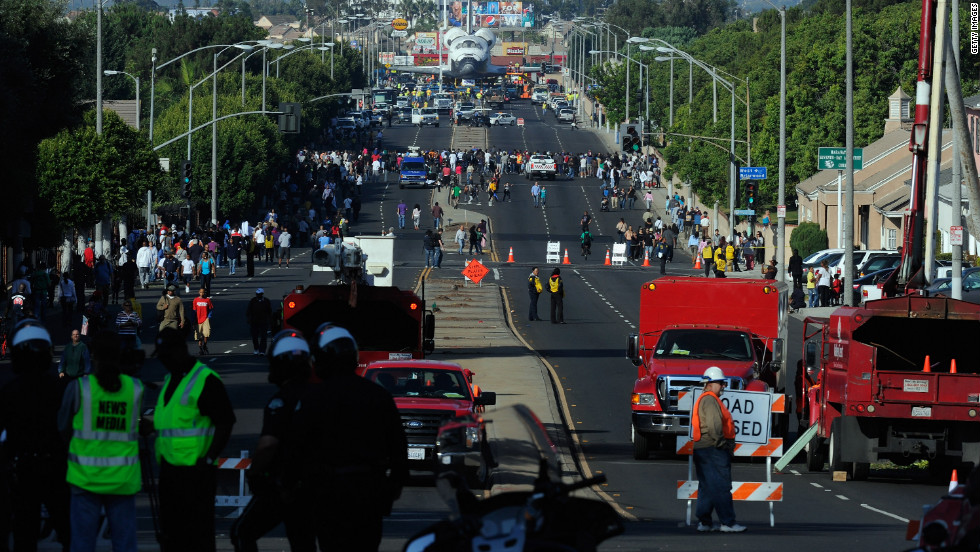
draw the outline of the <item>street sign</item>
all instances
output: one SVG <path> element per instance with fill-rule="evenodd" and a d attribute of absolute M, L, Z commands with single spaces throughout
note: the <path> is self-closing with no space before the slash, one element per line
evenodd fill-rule
<path fill-rule="evenodd" d="M 784 205 L 781 205 L 777 206 L 777 217 L 780 218 L 785 218 L 786 216 L 786 206 Z"/>
<path fill-rule="evenodd" d="M 406 30 L 393 30 L 390 36 L 393 38 L 402 38 L 407 37 L 408 34 Z"/>
<path fill-rule="evenodd" d="M 403 18 L 396 18 L 392 20 L 391 25 L 396 31 L 405 31 L 408 27 L 408 21 Z"/>
<path fill-rule="evenodd" d="M 963 226 L 950 226 L 950 245 L 957 246 L 963 246 Z"/>
<path fill-rule="evenodd" d="M 840 147 L 818 147 L 818 169 L 823 170 L 846 170 L 846 148 Z M 863 167 L 863 148 L 853 148 L 853 164 L 854 170 L 861 170 Z"/>
<path fill-rule="evenodd" d="M 736 209 L 734 212 L 736 216 L 751 216 L 756 214 L 756 211 L 753 209 Z"/>
<path fill-rule="evenodd" d="M 731 414 L 736 434 L 735 439 L 736 443 L 745 443 L 768 444 L 770 436 L 770 425 L 772 410 L 772 393 L 764 392 L 738 391 L 726 389 L 720 398 L 722 402 Z M 693 405 L 697 405 L 697 400 L 704 389 L 698 388 L 694 390 Z"/>
<path fill-rule="evenodd" d="M 767 167 L 739 167 L 739 180 L 760 180 L 767 179 Z"/>
<path fill-rule="evenodd" d="M 525 125 L 525 121 L 524 118 L 518 118 L 517 121 L 517 126 L 522 127 L 526 126 Z"/>
<path fill-rule="evenodd" d="M 489 270 L 477 260 L 473 259 L 461 273 L 475 284 L 479 284 L 482 279 L 489 273 Z"/>

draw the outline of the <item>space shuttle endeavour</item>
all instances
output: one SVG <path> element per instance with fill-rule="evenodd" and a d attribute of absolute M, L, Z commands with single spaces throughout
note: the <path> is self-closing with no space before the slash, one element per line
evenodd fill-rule
<path fill-rule="evenodd" d="M 443 52 L 448 52 L 448 63 L 434 66 L 393 66 L 392 69 L 402 72 L 440 75 L 455 78 L 475 78 L 492 75 L 501 75 L 513 69 L 506 66 L 493 65 L 490 60 L 490 52 L 496 41 L 496 36 L 490 29 L 482 28 L 470 33 L 458 27 L 454 27 L 443 33 L 441 47 Z M 540 67 L 521 67 L 516 71 L 523 72 L 538 72 Z"/>

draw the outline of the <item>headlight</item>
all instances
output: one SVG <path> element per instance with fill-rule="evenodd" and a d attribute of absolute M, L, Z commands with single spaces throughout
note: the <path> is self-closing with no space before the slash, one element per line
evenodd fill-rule
<path fill-rule="evenodd" d="M 467 448 L 472 448 L 473 446 L 481 441 L 481 432 L 479 426 L 468 426 L 465 432 L 466 444 Z"/>
<path fill-rule="evenodd" d="M 656 403 L 655 399 L 655 395 L 650 393 L 632 393 L 631 400 L 632 404 L 637 405 L 653 405 Z"/>

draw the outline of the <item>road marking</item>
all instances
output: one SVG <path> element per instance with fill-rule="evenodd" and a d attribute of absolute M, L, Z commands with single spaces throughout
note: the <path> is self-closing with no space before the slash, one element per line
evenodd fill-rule
<path fill-rule="evenodd" d="M 800 472 L 794 469 L 790 469 L 792 470 L 789 470 L 791 474 L 798 476 L 802 475 Z"/>
<path fill-rule="evenodd" d="M 837 494 L 839 495 L 834 495 L 838 498 L 845 501 L 849 500 L 849 498 L 843 495 Z"/>
<path fill-rule="evenodd" d="M 496 267 L 492 269 L 492 271 L 494 275 L 494 280 L 500 280 L 500 273 L 498 269 Z"/>
<path fill-rule="evenodd" d="M 861 504 L 861 507 L 900 521 L 907 524 L 909 520 L 900 516 L 873 507 L 867 504 Z"/>
<path fill-rule="evenodd" d="M 819 488 L 823 488 L 823 486 L 815 482 L 811 482 L 810 484 L 815 487 Z"/>
<path fill-rule="evenodd" d="M 263 275 L 267 273 L 272 268 L 268 268 L 266 269 L 259 274 L 262 275 Z"/>
<path fill-rule="evenodd" d="M 232 353 L 232 350 L 227 350 L 229 351 L 224 351 L 223 355 L 224 354 L 228 354 Z"/>

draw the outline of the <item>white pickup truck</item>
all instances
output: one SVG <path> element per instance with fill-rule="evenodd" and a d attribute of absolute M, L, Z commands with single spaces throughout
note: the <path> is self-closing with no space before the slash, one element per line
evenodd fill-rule
<path fill-rule="evenodd" d="M 557 166 L 555 161 L 551 156 L 547 155 L 534 154 L 529 159 L 526 166 L 525 175 L 527 179 L 537 179 L 546 178 L 551 180 L 555 180 L 557 173 Z"/>

